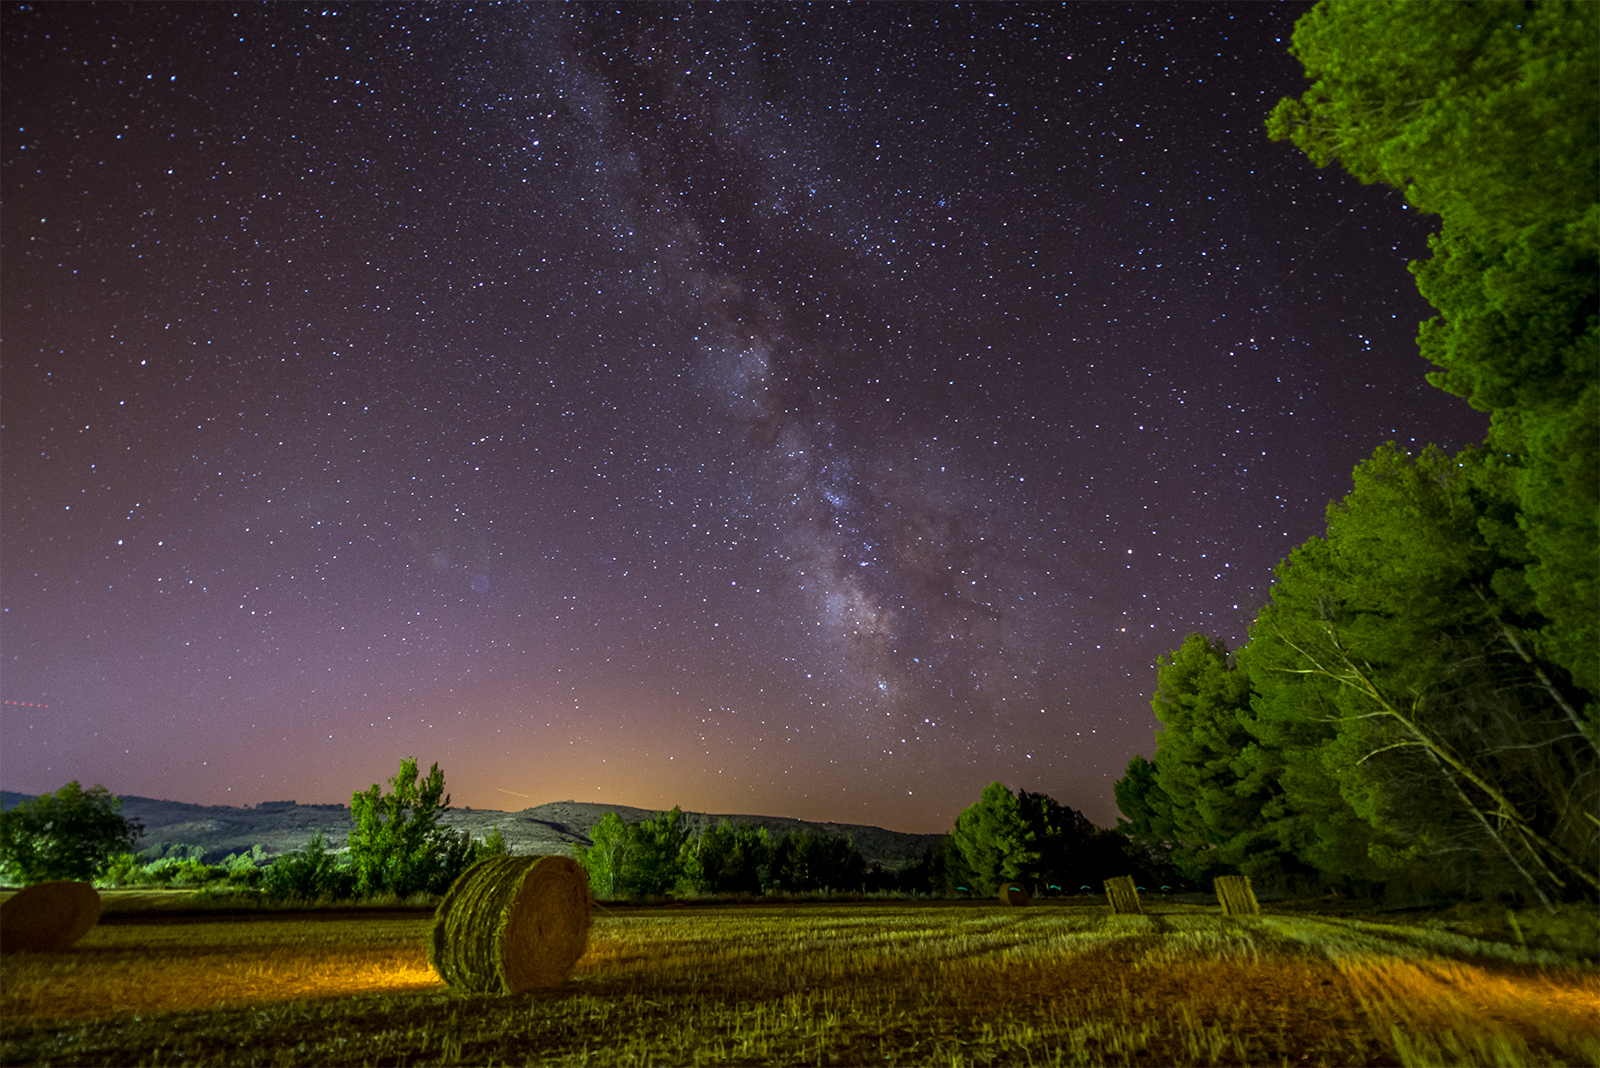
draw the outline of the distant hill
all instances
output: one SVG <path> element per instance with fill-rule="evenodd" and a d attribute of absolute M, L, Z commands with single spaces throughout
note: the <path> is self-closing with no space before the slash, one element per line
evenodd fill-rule
<path fill-rule="evenodd" d="M 247 852 L 258 843 L 270 857 L 300 848 L 319 830 L 336 849 L 344 846 L 350 826 L 349 809 L 343 805 L 302 805 L 292 801 L 267 801 L 252 807 L 210 806 L 124 795 L 122 814 L 145 824 L 140 848 L 182 843 L 203 848 L 206 861 L 215 862 L 229 854 Z M 574 844 L 590 845 L 590 831 L 610 811 L 629 823 L 653 817 L 655 810 L 568 800 L 549 803 L 515 812 L 454 807 L 445 814 L 443 823 L 482 839 L 498 826 L 512 851 L 519 854 L 567 854 Z M 904 833 L 866 825 L 809 822 L 783 817 L 735 814 L 684 813 L 692 825 L 697 827 L 722 821 L 765 827 L 774 837 L 801 830 L 850 836 L 867 860 L 892 870 L 917 860 L 940 835 Z M 0 790 L 0 809 L 9 809 L 32 795 Z"/>

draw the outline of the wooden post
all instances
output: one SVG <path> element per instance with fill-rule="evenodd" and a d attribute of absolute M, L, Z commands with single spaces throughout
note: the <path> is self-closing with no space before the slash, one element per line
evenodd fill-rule
<path fill-rule="evenodd" d="M 1113 914 L 1143 915 L 1143 911 L 1135 884 L 1131 875 L 1106 880 L 1104 884 Z"/>
<path fill-rule="evenodd" d="M 1214 890 L 1225 915 L 1260 915 L 1260 908 L 1248 876 L 1219 876 L 1214 879 Z"/>

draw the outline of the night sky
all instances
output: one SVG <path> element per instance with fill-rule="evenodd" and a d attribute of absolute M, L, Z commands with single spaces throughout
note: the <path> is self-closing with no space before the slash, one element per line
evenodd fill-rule
<path fill-rule="evenodd" d="M 1273 564 L 1322 525 L 1357 462 L 1386 440 L 1457 448 L 1482 438 L 1487 419 L 1424 382 L 1415 325 L 1429 314 L 1406 270 L 1435 222 L 1264 135 L 1265 114 L 1306 83 L 1285 47 L 1304 4 L 1094 4 L 1055 6 L 6 5 L 3 29 L 3 363 L 0 367 L 0 775 L 6 788 L 36 794 L 75 779 L 123 793 L 211 804 L 342 802 L 413 755 L 444 767 L 455 805 L 513 810 L 562 799 L 945 830 L 990 780 L 1049 794 L 1107 826 L 1128 759 L 1154 749 L 1154 660 L 1197 629 L 1239 644 L 1267 594 Z"/>

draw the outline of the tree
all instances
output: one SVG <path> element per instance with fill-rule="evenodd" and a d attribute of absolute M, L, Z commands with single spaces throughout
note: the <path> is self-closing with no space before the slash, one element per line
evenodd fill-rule
<path fill-rule="evenodd" d="M 630 826 L 629 833 L 631 848 L 627 851 L 622 869 L 626 891 L 629 895 L 648 897 L 665 895 L 673 891 L 684 874 L 683 856 L 690 831 L 679 806 L 668 812 L 657 813 L 655 817 Z"/>
<path fill-rule="evenodd" d="M 25 884 L 54 880 L 91 881 L 116 856 L 131 852 L 144 832 L 142 823 L 120 816 L 121 800 L 99 784 L 86 791 L 74 780 L 53 793 L 42 794 L 0 814 L 0 868 Z"/>
<path fill-rule="evenodd" d="M 591 846 L 576 848 L 577 859 L 587 870 L 596 895 L 603 898 L 660 896 L 671 892 L 686 875 L 686 855 L 692 851 L 687 846 L 690 830 L 680 808 L 658 814 L 651 819 L 628 825 L 614 812 L 608 812 L 591 832 Z"/>
<path fill-rule="evenodd" d="M 1038 893 L 1073 892 L 1083 885 L 1100 886 L 1106 878 L 1127 874 L 1130 866 L 1125 851 L 1125 837 L 1117 832 L 1098 827 L 1079 811 L 1063 805 L 1048 795 L 1019 790 L 1018 805 L 1032 834 L 1039 856 L 1033 869 L 1023 872 L 1021 877 L 1030 881 Z"/>
<path fill-rule="evenodd" d="M 1114 784 L 1114 794 L 1121 817 L 1117 824 L 1118 830 L 1125 835 L 1131 848 L 1137 855 L 1169 861 L 1176 843 L 1171 800 L 1158 782 L 1155 766 L 1141 754 L 1131 758 L 1124 776 Z"/>
<path fill-rule="evenodd" d="M 1509 477 L 1484 448 L 1449 457 L 1431 446 L 1416 457 L 1387 445 L 1355 471 L 1355 490 L 1328 510 L 1328 534 L 1301 547 L 1279 568 L 1272 598 L 1251 635 L 1251 662 L 1262 685 L 1261 720 L 1291 729 L 1317 723 L 1317 758 L 1370 832 L 1366 856 L 1392 871 L 1421 865 L 1485 892 L 1519 885 L 1535 898 L 1600 897 L 1600 836 L 1592 814 L 1600 805 L 1600 750 L 1592 723 L 1578 712 L 1593 701 L 1558 664 L 1540 658 L 1528 637 L 1546 624 L 1525 584 L 1526 552 Z"/>
<path fill-rule="evenodd" d="M 444 792 L 444 775 L 435 762 L 426 778 L 421 778 L 416 757 L 403 759 L 398 774 L 388 780 L 393 791 L 385 794 L 377 783 L 352 795 L 349 850 L 356 877 L 356 893 L 365 896 L 384 891 L 403 897 L 420 891 L 443 893 L 474 856 L 470 838 L 441 825 L 440 818 L 449 808 L 449 797 Z"/>
<path fill-rule="evenodd" d="M 626 878 L 620 878 L 631 844 L 628 827 L 615 811 L 606 813 L 590 832 L 591 844 L 587 847 L 579 845 L 575 851 L 579 863 L 585 867 L 596 896 L 603 899 L 613 899 L 625 894 Z"/>
<path fill-rule="evenodd" d="M 1459 888 L 1505 889 L 1514 883 L 1545 902 L 1560 896 L 1600 897 L 1600 834 L 1591 814 L 1600 806 L 1600 750 L 1593 727 L 1577 710 L 1593 703 L 1560 665 L 1541 658 L 1529 638 L 1545 625 L 1524 579 L 1528 556 L 1508 475 L 1488 450 L 1469 450 L 1450 458 L 1432 446 L 1415 457 L 1388 445 L 1356 470 L 1353 493 L 1329 507 L 1326 538 L 1312 538 L 1280 566 L 1270 603 L 1253 629 L 1247 659 L 1258 688 L 1256 732 L 1301 772 L 1281 777 L 1287 807 L 1321 819 L 1314 841 L 1300 844 L 1301 855 L 1324 870 L 1425 869 L 1452 879 Z"/>
<path fill-rule="evenodd" d="M 479 843 L 475 843 L 476 860 L 494 856 L 505 856 L 510 855 L 510 849 L 499 827 L 495 826 L 491 830 L 490 834 Z"/>
<path fill-rule="evenodd" d="M 958 815 L 951 838 L 963 861 L 972 883 L 969 889 L 978 896 L 990 896 L 997 892 L 1002 882 L 1036 875 L 1040 854 L 1036 841 L 1036 834 L 1024 812 L 1018 797 L 1002 783 L 994 782 L 985 788 L 979 801 L 965 809 Z"/>
<path fill-rule="evenodd" d="M 929 895 L 939 897 L 953 897 L 958 895 L 949 870 L 949 860 L 954 848 L 948 835 L 943 835 L 925 848 L 921 856 L 915 861 L 906 863 L 895 873 L 894 888 L 904 893 Z"/>
<path fill-rule="evenodd" d="M 1277 747 L 1263 747 L 1254 731 L 1251 674 L 1232 659 L 1224 643 L 1194 633 L 1174 652 L 1160 658 L 1152 707 L 1163 728 L 1158 732 L 1153 771 L 1165 802 L 1174 864 L 1188 880 L 1205 882 L 1215 875 L 1235 871 L 1263 878 L 1294 877 L 1302 872 L 1292 859 L 1293 849 L 1272 817 L 1282 815 L 1280 779 L 1286 770 Z"/>
<path fill-rule="evenodd" d="M 1589 694 L 1600 694 L 1600 391 L 1600 200 L 1595 174 L 1600 138 L 1594 102 L 1600 91 L 1600 6 L 1588 2 L 1376 4 L 1323 1 L 1297 23 L 1292 48 L 1315 83 L 1299 100 L 1282 100 L 1267 121 L 1273 139 L 1290 139 L 1321 166 L 1337 161 L 1363 181 L 1393 184 L 1418 209 L 1441 216 L 1442 230 L 1431 238 L 1432 258 L 1412 265 L 1421 292 L 1439 311 L 1418 336 L 1423 354 L 1440 368 L 1428 380 L 1492 414 L 1489 444 L 1508 470 L 1530 556 L 1523 578 L 1544 622 L 1528 639 L 1533 651 L 1562 668 Z M 1590 724 L 1600 723 L 1600 708 L 1583 713 Z"/>
<path fill-rule="evenodd" d="M 1290 48 L 1314 83 L 1298 100 L 1283 99 L 1267 121 L 1270 137 L 1291 140 L 1320 167 L 1336 161 L 1365 183 L 1380 182 L 1402 189 L 1413 206 L 1504 237 L 1541 218 L 1582 216 L 1594 201 L 1594 164 L 1599 136 L 1592 102 L 1600 96 L 1600 70 L 1594 61 L 1599 35 L 1595 5 L 1577 0 L 1527 4 L 1514 0 L 1469 4 L 1441 3 L 1380 4 L 1323 0 L 1297 23 Z"/>
<path fill-rule="evenodd" d="M 686 849 L 684 855 L 686 877 L 695 890 L 704 893 L 760 894 L 770 880 L 773 846 L 767 829 L 746 824 L 736 826 L 722 820 L 714 826 L 704 828 Z"/>
<path fill-rule="evenodd" d="M 785 890 L 799 892 L 858 889 L 863 883 L 867 872 L 866 860 L 847 836 L 819 834 L 806 830 L 785 835 L 774 844 L 772 851 L 770 885 Z"/>

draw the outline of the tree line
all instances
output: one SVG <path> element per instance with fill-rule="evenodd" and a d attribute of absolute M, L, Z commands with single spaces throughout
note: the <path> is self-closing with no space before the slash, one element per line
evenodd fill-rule
<path fill-rule="evenodd" d="M 1022 881 L 1034 896 L 1099 891 L 1106 878 L 1133 873 L 1150 882 L 1177 878 L 1158 858 L 1130 856 L 1127 836 L 1092 824 L 1085 816 L 1041 793 L 1016 792 L 997 781 L 959 815 L 951 832 L 926 849 L 920 859 L 893 871 L 867 861 L 849 836 L 802 831 L 775 836 L 760 826 L 723 821 L 695 829 L 679 808 L 631 824 L 608 812 L 591 832 L 591 844 L 574 852 L 588 871 L 595 894 L 602 898 L 646 898 L 677 894 L 753 896 L 778 893 L 861 892 L 956 898 L 993 896 L 1004 882 Z"/>
<path fill-rule="evenodd" d="M 608 812 L 574 853 L 587 870 L 596 896 L 605 899 L 693 896 L 761 896 L 851 892 L 943 897 L 993 896 L 1002 883 L 1022 881 L 1034 896 L 1098 891 L 1105 878 L 1132 873 L 1147 881 L 1177 880 L 1159 858 L 1133 856 L 1125 835 L 1096 826 L 1080 813 L 1043 794 L 1013 791 L 997 781 L 960 814 L 951 830 L 914 862 L 892 871 L 867 860 L 849 836 L 804 830 L 776 836 L 763 827 L 722 821 L 697 827 L 677 808 L 631 824 Z M 360 898 L 442 894 L 473 862 L 509 851 L 498 830 L 482 841 L 440 824 L 449 806 L 443 773 L 435 763 L 424 777 L 414 757 L 405 759 L 386 792 L 376 784 L 353 795 L 348 849 L 337 853 L 318 832 L 301 850 L 267 858 L 260 847 L 207 865 L 198 847 L 177 845 L 134 854 L 143 827 L 120 815 L 120 800 L 100 786 L 85 791 L 75 781 L 0 814 L 0 871 L 8 881 L 92 880 L 111 887 L 148 885 L 257 891 L 272 899 Z"/>
<path fill-rule="evenodd" d="M 450 807 L 443 773 L 435 763 L 424 777 L 415 757 L 404 759 L 386 791 L 377 784 L 353 793 L 347 851 L 336 853 L 318 831 L 303 848 L 269 859 L 258 845 L 248 853 L 231 855 L 218 865 L 205 864 L 199 848 L 177 845 L 140 856 L 133 852 L 145 830 L 140 822 L 120 815 L 121 800 L 99 785 L 85 791 L 77 781 L 0 813 L 0 873 L 9 881 L 32 883 L 50 880 L 97 881 L 106 886 L 152 885 L 256 890 L 273 899 L 360 898 L 443 894 L 463 871 L 483 858 L 508 852 L 499 830 L 480 840 L 442 824 L 441 817 Z"/>
<path fill-rule="evenodd" d="M 1338 162 L 1361 180 L 1399 187 L 1412 206 L 1441 220 L 1428 259 L 1411 265 L 1420 290 L 1439 313 L 1420 328 L 1420 351 L 1439 368 L 1427 379 L 1492 416 L 1486 441 L 1456 454 L 1383 445 L 1354 470 L 1352 492 L 1328 508 L 1325 534 L 1309 539 L 1278 566 L 1270 598 L 1238 651 L 1200 633 L 1160 660 L 1152 706 L 1161 724 L 1153 760 L 1135 757 L 1115 789 L 1124 830 L 1140 849 L 1166 857 L 1188 879 L 1237 872 L 1284 884 L 1437 897 L 1504 895 L 1545 903 L 1600 900 L 1600 417 L 1600 8 L 1591 3 L 1354 3 L 1323 0 L 1297 23 L 1292 49 L 1314 83 L 1301 98 L 1281 101 L 1267 122 L 1270 137 L 1295 143 L 1320 166 Z"/>

